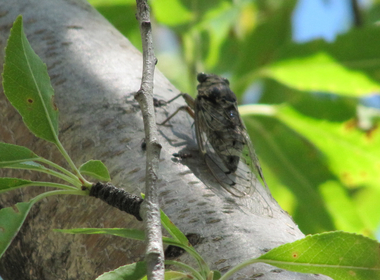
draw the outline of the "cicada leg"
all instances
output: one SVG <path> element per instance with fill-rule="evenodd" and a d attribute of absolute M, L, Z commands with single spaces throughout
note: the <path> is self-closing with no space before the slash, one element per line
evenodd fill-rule
<path fill-rule="evenodd" d="M 185 110 L 193 119 L 195 118 L 195 114 L 193 110 L 194 108 L 194 100 L 191 96 L 186 93 L 180 93 L 180 94 L 170 100 L 165 103 L 168 104 L 177 99 L 177 98 L 182 96 L 188 105 L 179 107 L 176 111 L 161 123 L 158 125 L 164 125 L 173 117 L 180 111 L 181 111 Z"/>

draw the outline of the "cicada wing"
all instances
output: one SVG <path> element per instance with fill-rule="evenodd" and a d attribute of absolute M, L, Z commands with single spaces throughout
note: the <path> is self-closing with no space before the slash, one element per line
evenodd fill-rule
<path fill-rule="evenodd" d="M 215 121 L 221 120 L 218 112 L 212 111 L 212 115 L 206 115 L 210 112 L 200 109 L 197 113 L 195 119 L 195 123 L 198 146 L 210 171 L 222 187 L 234 196 L 238 198 L 240 202 L 249 209 L 258 214 L 273 216 L 266 198 L 263 196 L 271 196 L 266 190 L 262 195 L 257 188 L 259 181 L 259 177 L 263 182 L 264 188 L 267 188 L 258 160 L 246 130 L 242 131 L 245 143 L 241 152 L 240 159 L 236 171 L 232 172 L 227 168 L 225 164 L 211 144 L 207 136 L 211 134 L 206 131 L 219 124 L 212 124 L 210 120 Z M 229 148 L 228 145 L 222 145 L 226 150 L 224 154 L 236 155 L 236 150 L 232 147 Z"/>
<path fill-rule="evenodd" d="M 267 214 L 268 216 L 272 216 L 272 211 L 268 201 L 274 200 L 272 196 L 266 182 L 257 156 L 253 147 L 252 143 L 246 130 L 245 129 L 242 133 L 246 143 L 243 148 L 238 169 L 237 169 L 236 173 L 241 174 L 238 176 L 246 176 L 250 181 L 252 186 L 248 191 L 247 187 L 247 194 L 255 200 L 259 211 L 264 214 Z M 262 188 L 258 187 L 260 180 L 261 182 Z"/>
<path fill-rule="evenodd" d="M 265 186 L 261 189 L 258 178 L 255 174 L 242 158 L 240 161 L 237 169 L 234 173 L 229 173 L 224 166 L 220 158 L 208 148 L 207 142 L 205 146 L 207 151 L 204 157 L 207 165 L 212 174 L 223 188 L 237 198 L 238 203 L 241 204 L 254 213 L 271 217 L 273 214 L 270 206 L 268 202 L 271 197 L 270 193 L 267 191 Z"/>
<path fill-rule="evenodd" d="M 244 187 L 242 191 L 241 188 L 242 190 L 242 185 L 237 185 L 238 183 L 235 174 L 228 174 L 228 171 L 223 171 L 221 167 L 223 163 L 221 162 L 219 158 L 217 157 L 212 156 L 210 153 L 206 153 L 204 157 L 207 165 L 209 169 L 212 173 L 215 178 L 219 182 L 222 187 L 233 195 L 237 197 L 244 197 L 248 194 L 244 191 Z"/>
<path fill-rule="evenodd" d="M 245 140 L 246 145 L 244 147 L 242 151 L 242 154 L 241 161 L 243 161 L 255 175 L 256 178 L 261 180 L 263 187 L 267 190 L 265 191 L 269 192 L 269 189 L 266 182 L 260 165 L 259 160 L 255 152 L 253 145 L 247 132 L 244 125 L 244 131 L 243 129 L 242 134 Z"/>

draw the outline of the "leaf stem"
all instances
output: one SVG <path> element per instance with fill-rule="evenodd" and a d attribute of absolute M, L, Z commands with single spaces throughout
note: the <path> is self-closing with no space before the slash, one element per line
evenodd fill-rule
<path fill-rule="evenodd" d="M 33 171 L 40 172 L 54 176 L 63 180 L 71 184 L 77 188 L 81 187 L 82 185 L 81 183 L 75 175 L 66 170 L 65 174 L 67 172 L 72 176 L 69 176 L 43 166 L 45 168 L 30 168 L 26 165 L 23 167 L 19 165 L 14 165 L 16 166 L 7 166 L 4 168 L 15 169 L 29 170 Z M 37 161 L 42 162 L 48 164 L 53 163 L 43 158 L 41 158 L 34 160 Z M 65 169 L 60 166 L 58 166 L 62 169 Z"/>
<path fill-rule="evenodd" d="M 62 184 L 49 182 L 35 181 L 32 182 L 32 183 L 24 185 L 21 187 L 38 186 L 49 187 L 65 189 L 66 190 L 77 190 L 79 189 L 75 187 Z"/>
<path fill-rule="evenodd" d="M 260 262 L 262 262 L 262 260 L 256 259 L 250 259 L 246 261 L 237 265 L 230 270 L 225 273 L 219 280 L 226 280 L 230 278 L 233 274 L 249 265 Z"/>
<path fill-rule="evenodd" d="M 57 137 L 57 142 L 55 143 L 58 149 L 66 160 L 72 169 L 75 173 L 78 178 L 81 182 L 83 186 L 90 187 L 92 184 L 83 177 L 66 151 L 61 143 Z"/>
<path fill-rule="evenodd" d="M 55 190 L 57 191 L 53 191 L 45 192 L 37 196 L 30 200 L 30 202 L 34 204 L 44 198 L 55 195 L 62 195 L 60 194 L 69 195 L 76 195 L 87 196 L 87 193 L 83 191 L 79 190 Z"/>
<path fill-rule="evenodd" d="M 175 265 L 184 268 L 186 270 L 191 272 L 197 279 L 201 280 L 205 279 L 199 272 L 190 266 L 181 262 L 170 260 L 165 260 L 165 264 L 168 265 Z"/>

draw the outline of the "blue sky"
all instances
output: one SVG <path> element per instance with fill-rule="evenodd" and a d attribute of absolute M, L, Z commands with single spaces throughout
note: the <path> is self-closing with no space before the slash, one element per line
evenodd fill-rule
<path fill-rule="evenodd" d="M 293 15 L 293 37 L 296 42 L 304 42 L 319 38 L 323 38 L 327 41 L 333 41 L 337 34 L 347 31 L 352 26 L 352 15 L 350 7 L 350 1 L 334 0 L 299 0 L 299 1 Z"/>

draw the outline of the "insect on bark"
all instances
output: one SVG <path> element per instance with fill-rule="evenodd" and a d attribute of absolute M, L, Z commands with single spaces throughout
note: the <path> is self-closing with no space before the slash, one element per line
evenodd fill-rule
<path fill-rule="evenodd" d="M 235 95 L 230 88 L 228 79 L 212 74 L 199 73 L 197 77 L 199 84 L 197 87 L 198 94 L 195 100 L 189 95 L 184 92 L 167 102 L 169 103 L 181 96 L 184 98 L 188 106 L 182 106 L 161 124 L 166 124 L 179 110 L 185 110 L 195 119 L 195 127 L 198 147 L 208 167 L 221 186 L 235 197 L 239 198 L 242 202 L 256 213 L 271 216 L 272 214 L 266 198 L 272 198 L 266 183 L 256 154 L 247 132 L 246 128 L 239 114 L 237 104 L 237 100 Z M 259 179 L 261 180 L 265 191 L 261 192 L 257 190 L 259 183 Z"/>

